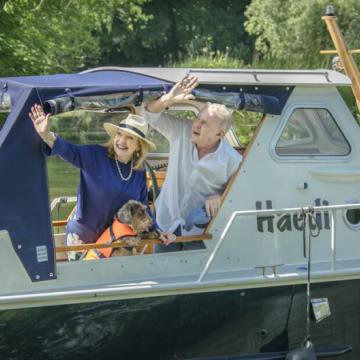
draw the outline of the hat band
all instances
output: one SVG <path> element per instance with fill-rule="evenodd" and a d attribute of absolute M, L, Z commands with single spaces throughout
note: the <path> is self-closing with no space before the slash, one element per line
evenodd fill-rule
<path fill-rule="evenodd" d="M 143 138 L 146 138 L 145 134 L 141 131 L 135 127 L 131 126 L 132 125 L 123 124 L 119 124 L 118 127 L 123 128 L 127 128 L 135 132 Z"/>

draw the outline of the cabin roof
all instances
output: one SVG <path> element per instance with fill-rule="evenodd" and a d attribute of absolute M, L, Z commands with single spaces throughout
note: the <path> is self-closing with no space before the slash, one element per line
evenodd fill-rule
<path fill-rule="evenodd" d="M 251 85 L 324 85 L 347 86 L 351 85 L 351 80 L 345 75 L 339 72 L 327 69 L 309 70 L 280 70 L 258 69 L 211 69 L 189 68 L 172 68 L 150 67 L 103 67 L 84 71 L 83 73 L 98 71 L 119 70 L 132 72 L 138 74 L 145 75 L 171 82 L 176 82 L 183 78 L 188 73 L 198 77 L 201 84 L 227 84 L 232 85 L 236 84 Z"/>
<path fill-rule="evenodd" d="M 15 84 L 19 87 L 36 88 L 90 88 L 94 91 L 104 91 L 108 92 L 115 91 L 126 91 L 138 89 L 140 85 L 146 89 L 156 89 L 161 88 L 165 85 L 172 85 L 153 77 L 133 72 L 126 69 L 103 69 L 107 71 L 90 71 L 85 73 L 65 74 L 44 75 L 32 76 L 8 77 L 0 78 L 0 84 Z"/>
<path fill-rule="evenodd" d="M 33 76 L 11 77 L 6 77 L 0 78 L 1 83 L 11 82 L 19 84 L 20 86 L 42 88 L 75 87 L 84 87 L 113 88 L 117 90 L 127 90 L 136 87 L 140 84 L 145 88 L 152 89 L 168 85 L 169 82 L 173 83 L 178 81 L 183 78 L 187 73 L 198 77 L 201 84 L 226 85 L 250 85 L 254 86 L 271 85 L 287 85 L 291 86 L 302 85 L 318 85 L 347 86 L 351 85 L 350 79 L 341 73 L 334 71 L 325 69 L 315 70 L 283 70 L 249 69 L 213 69 L 179 68 L 139 67 L 102 67 L 88 70 L 81 73 L 73 74 L 64 74 Z"/>

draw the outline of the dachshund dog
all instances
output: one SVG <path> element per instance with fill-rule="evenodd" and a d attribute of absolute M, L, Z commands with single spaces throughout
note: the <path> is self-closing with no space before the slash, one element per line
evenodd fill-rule
<path fill-rule="evenodd" d="M 148 232 L 153 224 L 153 220 L 150 216 L 145 205 L 138 201 L 130 200 L 119 209 L 115 215 L 115 217 L 120 223 L 128 225 L 132 229 L 135 234 L 121 237 L 120 241 L 125 241 L 127 247 L 118 248 L 114 248 L 111 256 L 115 256 L 134 255 L 144 250 L 144 245 L 140 244 L 143 239 L 155 239 L 159 237 L 159 233 L 157 230 Z"/>

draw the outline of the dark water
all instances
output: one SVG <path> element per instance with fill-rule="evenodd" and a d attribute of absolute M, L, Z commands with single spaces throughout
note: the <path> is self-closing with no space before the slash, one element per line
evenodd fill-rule
<path fill-rule="evenodd" d="M 7 359 L 126 359 L 175 359 L 199 356 L 219 355 L 239 351 L 247 341 L 252 349 L 258 347 L 262 341 L 258 334 L 247 334 L 244 326 L 257 306 L 255 302 L 247 303 L 255 295 L 232 291 L 231 292 L 163 297 L 89 304 L 5 311 L 0 319 L 0 353 Z M 253 325 L 257 326 L 259 319 L 253 319 Z M 261 291 L 255 292 L 263 298 Z M 263 303 L 263 309 L 269 308 Z M 265 310 L 258 309 L 261 313 Z M 248 315 L 245 308 L 249 310 Z"/>
<path fill-rule="evenodd" d="M 155 360 L 186 359 L 204 356 L 220 356 L 243 353 L 281 351 L 296 348 L 301 344 L 305 336 L 305 286 L 284 286 L 280 287 L 190 295 L 173 296 L 86 304 L 4 311 L 0 313 L 0 359 L 28 360 L 37 359 L 88 359 L 92 360 L 113 359 L 131 360 L 144 359 Z M 359 313 L 360 297 L 360 282 L 355 280 L 314 285 L 313 289 L 314 297 L 329 297 L 332 316 L 319 323 L 311 325 L 312 339 L 316 347 L 324 347 L 350 344 L 354 349 L 352 354 L 340 358 L 347 360 L 360 358 L 360 317 Z"/>
<path fill-rule="evenodd" d="M 6 359 L 121 359 L 137 358 L 139 351 L 132 351 L 132 347 L 142 346 L 142 339 L 138 338 L 137 329 L 141 329 L 142 318 L 150 309 L 148 301 L 137 300 L 131 302 L 131 306 L 126 302 L 110 302 L 81 305 L 75 305 L 6 311 L 1 317 L 0 328 L 1 335 L 0 346 L 0 359 Z M 156 302 L 166 302 L 165 299 L 153 299 L 153 306 L 157 307 Z"/>

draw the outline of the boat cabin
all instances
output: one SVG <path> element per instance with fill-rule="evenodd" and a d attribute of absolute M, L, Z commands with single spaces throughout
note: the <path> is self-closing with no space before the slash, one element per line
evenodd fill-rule
<path fill-rule="evenodd" d="M 0 78 L 0 107 L 5 115 L 0 134 L 0 273 L 3 279 L 0 294 L 0 309 L 6 309 L 191 293 L 304 283 L 306 279 L 302 211 L 312 212 L 310 227 L 318 236 L 312 241 L 312 278 L 317 282 L 360 277 L 360 249 L 359 242 L 360 220 L 360 162 L 359 127 L 337 88 L 351 85 L 350 80 L 339 72 L 325 70 L 301 71 L 216 69 L 144 68 L 98 68 L 78 74 Z M 205 249 L 154 254 L 151 241 L 139 255 L 87 261 L 68 262 L 63 242 L 66 221 L 74 206 L 78 171 L 57 158 L 46 159 L 42 151 L 42 142 L 36 133 L 27 113 L 35 102 L 53 109 L 52 130 L 73 143 L 104 143 L 107 137 L 101 126 L 106 121 L 116 121 L 130 112 L 140 112 L 145 102 L 167 90 L 187 74 L 199 77 L 199 86 L 194 90 L 195 100 L 177 104 L 166 111 L 190 122 L 208 101 L 222 103 L 234 109 L 235 126 L 227 135 L 227 141 L 243 155 L 242 164 L 223 192 L 221 209 L 199 238 L 205 245 Z M 158 151 L 149 155 L 148 166 L 149 201 L 153 203 L 166 176 L 168 157 L 168 142 L 153 129 L 152 136 Z"/>

